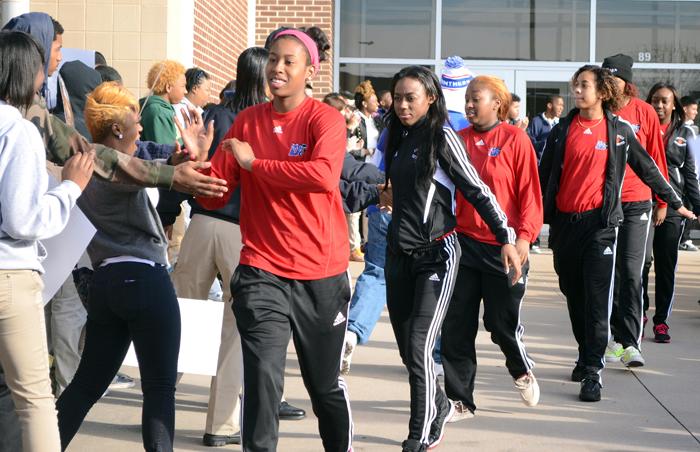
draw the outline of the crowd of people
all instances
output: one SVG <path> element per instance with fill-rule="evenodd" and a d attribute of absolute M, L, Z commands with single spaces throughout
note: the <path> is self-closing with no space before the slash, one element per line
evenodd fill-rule
<path fill-rule="evenodd" d="M 529 408 L 539 403 L 540 389 L 524 341 L 521 310 L 529 278 L 529 253 L 540 253 L 540 231 L 546 222 L 560 289 L 565 297 L 578 354 L 572 362 L 571 380 L 581 382 L 579 399 L 588 402 L 600 401 L 604 363 L 618 361 L 629 367 L 645 365 L 641 343 L 647 321 L 649 269 L 655 263 L 654 341 L 669 343 L 678 248 L 693 249 L 683 232 L 700 211 L 700 192 L 693 149 L 697 103 L 664 81 L 653 86 L 644 102 L 634 83 L 631 58 L 620 54 L 578 69 L 570 79 L 575 108 L 565 114 L 563 96 L 547 97 L 545 110 L 530 120 L 520 115 L 519 100 L 498 77 L 472 74 L 460 57 L 448 57 L 440 76 L 422 66 L 408 66 L 394 75 L 389 89 L 378 93 L 367 79 L 351 93 L 308 93 L 331 47 L 321 28 L 281 28 L 270 34 L 264 47 L 248 48 L 238 57 L 236 77 L 211 104 L 211 77 L 203 70 L 168 60 L 155 63 L 147 75 L 148 95 L 139 100 L 123 86 L 118 72 L 98 57 L 94 68 L 76 60 L 60 67 L 56 108 L 47 110 L 47 77 L 59 70 L 63 27 L 46 13 L 28 13 L 10 20 L 0 36 L 0 450 L 53 452 L 67 448 L 93 405 L 111 388 L 133 384 L 132 378 L 118 373 L 131 342 L 135 346 L 143 395 L 142 436 L 145 451 L 173 451 L 181 324 L 178 298 L 220 299 L 224 313 L 216 375 L 212 379 L 203 439 L 205 447 L 240 443 L 245 451 L 276 451 L 280 419 L 301 419 L 306 413 L 284 401 L 284 373 L 288 343 L 293 341 L 325 451 L 352 451 L 353 422 L 346 376 L 359 345 L 367 344 L 385 305 L 410 385 L 410 414 L 403 452 L 432 450 L 441 442 L 447 424 L 475 416 L 476 338 L 482 301 L 484 326 L 501 350 L 518 395 Z M 76 203 L 97 230 L 80 262 L 45 309 L 41 300 L 44 248 L 40 242 L 62 232 Z M 365 262 L 353 291 L 348 261 Z M 49 172 L 61 180 L 50 186 Z"/>

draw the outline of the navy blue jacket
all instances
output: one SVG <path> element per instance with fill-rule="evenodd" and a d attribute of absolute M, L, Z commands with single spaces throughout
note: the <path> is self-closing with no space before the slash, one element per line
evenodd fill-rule
<path fill-rule="evenodd" d="M 527 132 L 533 144 L 537 156 L 538 162 L 541 160 L 542 154 L 548 137 L 552 129 L 548 122 L 543 117 L 541 113 L 533 118 L 528 127 Z"/>

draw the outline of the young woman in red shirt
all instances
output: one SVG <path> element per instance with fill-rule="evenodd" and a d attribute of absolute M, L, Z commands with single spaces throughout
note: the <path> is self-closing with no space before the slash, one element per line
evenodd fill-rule
<path fill-rule="evenodd" d="M 697 137 L 692 127 L 684 123 L 684 115 L 679 96 L 674 86 L 666 83 L 657 83 L 650 90 L 647 101 L 654 109 L 660 121 L 663 135 L 670 182 L 678 195 L 688 201 L 695 214 L 700 213 L 700 191 L 693 154 L 687 144 Z M 674 210 L 669 209 L 664 221 L 652 230 L 650 240 L 653 244 L 655 275 L 655 314 L 653 318 L 654 341 L 660 343 L 667 343 L 671 340 L 667 321 L 670 316 L 674 300 L 675 276 L 680 241 L 687 221 Z M 648 283 L 650 264 L 644 268 L 644 282 Z M 644 317 L 649 307 L 648 296 L 644 297 Z M 643 292 L 647 293 L 647 283 Z"/>
<path fill-rule="evenodd" d="M 241 338 L 244 366 L 244 384 L 242 446 L 245 451 L 275 451 L 278 438 L 278 409 L 282 393 L 286 353 L 290 335 L 294 341 L 303 380 L 309 392 L 325 451 L 346 452 L 351 449 L 352 426 L 347 388 L 339 373 L 350 294 L 347 253 L 348 234 L 338 185 L 346 147 L 345 120 L 336 109 L 305 95 L 305 83 L 316 75 L 330 45 L 322 31 L 313 27 L 304 32 L 291 29 L 277 32 L 271 45 L 266 74 L 273 101 L 242 110 L 212 159 L 210 172 L 228 181 L 230 190 L 241 187 L 240 226 L 243 244 L 240 261 L 231 281 L 233 308 Z M 224 198 L 197 198 L 205 208 L 220 208 L 228 201 Z"/>
<path fill-rule="evenodd" d="M 509 225 L 517 234 L 516 246 L 522 267 L 522 277 L 514 284 L 510 283 L 501 263 L 501 248 L 495 236 L 471 204 L 467 203 L 461 195 L 457 195 L 457 227 L 458 239 L 462 252 L 455 288 L 442 331 L 442 349 L 446 394 L 455 404 L 455 414 L 452 421 L 471 417 L 476 407 L 473 396 L 477 365 L 475 345 L 479 322 L 478 316 L 482 298 L 484 303 L 484 326 L 491 334 L 492 341 L 500 347 L 506 358 L 506 366 L 526 406 L 535 406 L 539 399 L 539 387 L 532 370 L 534 363 L 528 356 L 522 341 L 524 329 L 520 321 L 520 310 L 527 283 L 529 246 L 537 237 L 543 223 L 542 195 L 539 184 L 537 157 L 527 133 L 506 121 L 510 103 L 510 93 L 502 80 L 491 76 L 478 76 L 470 82 L 466 95 L 466 114 L 471 126 L 459 132 L 465 144 L 466 151 L 480 178 L 487 184 L 506 213 Z"/>
<path fill-rule="evenodd" d="M 611 362 L 621 361 L 627 367 L 637 367 L 645 364 L 640 345 L 643 327 L 642 316 L 643 293 L 642 286 L 642 269 L 646 262 L 651 263 L 651 249 L 652 241 L 648 233 L 654 226 L 663 223 L 667 210 L 666 203 L 658 199 L 652 215 L 652 192 L 628 165 L 622 187 L 621 200 L 624 219 L 618 234 L 613 307 L 610 322 L 612 338 L 606 349 L 605 360 Z M 602 67 L 610 70 L 621 94 L 615 114 L 630 124 L 638 141 L 655 162 L 664 177 L 668 179 L 666 158 L 659 121 L 652 107 L 637 97 L 639 92 L 633 83 L 632 58 L 626 55 L 618 54 L 604 59 Z"/>
<path fill-rule="evenodd" d="M 581 382 L 579 400 L 592 402 L 600 400 L 602 384 L 601 373 L 605 365 L 604 354 L 609 338 L 609 323 L 615 262 L 617 233 L 624 217 L 620 200 L 620 194 L 627 164 L 653 191 L 685 217 L 694 218 L 693 214 L 682 206 L 681 201 L 647 152 L 641 147 L 629 123 L 612 114 L 616 109 L 620 93 L 609 70 L 592 65 L 580 67 L 571 80 L 576 107 L 554 127 L 547 141 L 540 167 L 540 178 L 544 199 L 544 221 L 550 225 L 550 246 L 554 254 L 554 266 L 559 278 L 559 286 L 566 299 L 574 335 L 578 344 L 578 360 L 571 376 L 572 380 Z"/>

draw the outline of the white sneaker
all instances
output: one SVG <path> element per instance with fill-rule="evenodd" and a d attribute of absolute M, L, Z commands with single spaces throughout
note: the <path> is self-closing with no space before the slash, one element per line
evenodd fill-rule
<path fill-rule="evenodd" d="M 619 343 L 618 343 L 613 340 L 611 340 L 608 344 L 606 348 L 604 357 L 606 362 L 619 362 L 621 358 L 625 351 L 624 347 Z"/>
<path fill-rule="evenodd" d="M 514 384 L 520 393 L 523 403 L 527 406 L 532 407 L 538 405 L 540 394 L 540 390 L 536 379 L 532 371 L 529 371 L 517 379 L 514 380 Z"/>
<path fill-rule="evenodd" d="M 693 244 L 692 240 L 688 240 L 684 242 L 683 242 L 679 245 L 679 249 L 681 250 L 688 251 L 698 251 L 698 247 L 697 247 Z"/>
<path fill-rule="evenodd" d="M 443 365 L 439 363 L 435 363 L 434 369 L 435 369 L 436 376 L 444 376 L 444 369 Z"/>
<path fill-rule="evenodd" d="M 354 332 L 350 331 L 346 331 L 345 338 L 343 357 L 341 363 L 341 373 L 345 375 L 349 374 L 353 352 L 357 345 L 358 341 L 358 337 Z"/>
<path fill-rule="evenodd" d="M 633 346 L 629 346 L 623 350 L 624 352 L 620 359 L 623 364 L 628 367 L 640 367 L 645 365 L 645 361 L 641 353 L 638 349 Z"/>
<path fill-rule="evenodd" d="M 542 250 L 539 246 L 535 245 L 533 245 L 530 250 L 531 253 L 534 254 L 543 254 Z"/>
<path fill-rule="evenodd" d="M 446 422 L 451 423 L 457 422 L 462 420 L 474 418 L 475 414 L 460 401 L 452 402 L 454 410 L 453 415 Z"/>

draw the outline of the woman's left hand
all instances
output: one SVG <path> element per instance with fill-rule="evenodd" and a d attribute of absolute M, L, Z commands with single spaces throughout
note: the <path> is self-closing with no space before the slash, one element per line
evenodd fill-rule
<path fill-rule="evenodd" d="M 502 262 L 504 267 L 505 274 L 513 274 L 509 281 L 511 285 L 515 285 L 522 275 L 522 271 L 519 254 L 515 246 L 510 244 L 506 244 L 502 246 L 501 253 Z"/>
<path fill-rule="evenodd" d="M 663 208 L 655 207 L 654 209 L 653 216 L 653 220 L 654 226 L 660 226 L 664 221 L 666 217 L 667 213 L 667 207 L 661 207 Z"/>
<path fill-rule="evenodd" d="M 253 151 L 250 145 L 246 142 L 241 141 L 235 138 L 233 138 L 223 142 L 224 149 L 231 151 L 241 167 L 251 172 L 254 160 L 256 159 Z"/>
<path fill-rule="evenodd" d="M 179 143 L 180 142 L 176 142 L 174 151 L 171 156 L 170 163 L 175 166 L 180 164 L 191 160 L 192 158 L 187 149 L 182 149 Z"/>
<path fill-rule="evenodd" d="M 214 121 L 210 121 L 207 127 L 204 126 L 204 122 L 200 113 L 195 109 L 189 107 L 189 117 L 183 108 L 182 115 L 186 127 L 182 127 L 177 119 L 174 119 L 175 124 L 179 131 L 185 147 L 190 155 L 190 159 L 201 162 L 208 160 L 208 153 L 214 137 Z"/>
<path fill-rule="evenodd" d="M 520 258 L 520 262 L 521 266 L 527 262 L 529 255 L 530 244 L 529 241 L 521 238 L 516 240 L 515 247 Z"/>
<path fill-rule="evenodd" d="M 679 214 L 687 219 L 691 220 L 695 220 L 698 218 L 697 217 L 693 212 L 682 206 L 682 207 L 677 210 Z"/>

